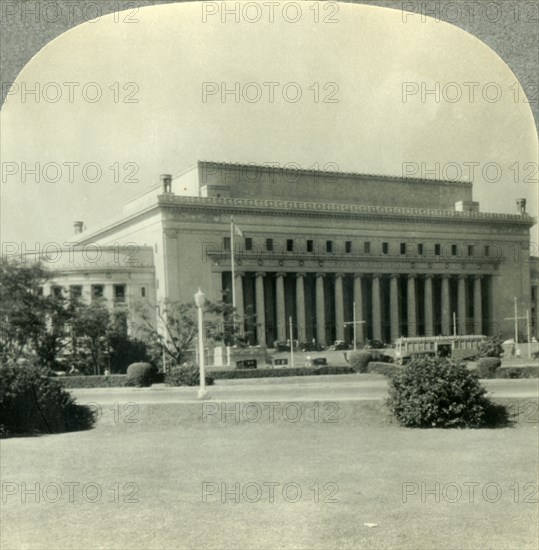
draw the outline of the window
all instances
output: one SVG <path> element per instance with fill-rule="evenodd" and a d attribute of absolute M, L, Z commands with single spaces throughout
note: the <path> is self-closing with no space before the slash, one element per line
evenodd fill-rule
<path fill-rule="evenodd" d="M 352 241 L 346 241 L 345 244 L 345 252 L 347 253 L 351 253 L 352 251 Z"/>
<path fill-rule="evenodd" d="M 370 249 L 371 242 L 364 242 L 364 253 L 369 254 L 371 250 Z"/>
<path fill-rule="evenodd" d="M 71 286 L 70 287 L 70 296 L 71 300 L 77 300 L 81 299 L 82 295 L 82 286 L 80 285 L 73 285 Z"/>
<path fill-rule="evenodd" d="M 93 300 L 97 300 L 103 298 L 104 294 L 104 285 L 92 285 L 91 290 L 92 301 Z"/>
<path fill-rule="evenodd" d="M 125 302 L 126 298 L 126 286 L 124 285 L 114 285 L 114 300 L 117 302 Z"/>
<path fill-rule="evenodd" d="M 456 244 L 452 244 L 451 247 L 451 254 L 452 256 L 456 256 L 457 254 L 457 246 Z"/>
<path fill-rule="evenodd" d="M 387 242 L 383 242 L 382 245 L 382 253 L 384 254 L 388 254 L 389 250 L 389 244 Z"/>
<path fill-rule="evenodd" d="M 143 286 L 141 288 L 141 297 L 146 297 L 146 288 L 147 287 Z"/>
<path fill-rule="evenodd" d="M 287 239 L 286 243 L 286 247 L 288 252 L 292 252 L 293 250 L 294 241 L 291 239 Z"/>
<path fill-rule="evenodd" d="M 56 298 L 61 298 L 62 296 L 62 287 L 58 286 L 54 286 L 52 287 L 51 288 L 51 295 L 55 297 Z"/>
<path fill-rule="evenodd" d="M 231 249 L 231 241 L 230 237 L 224 237 L 223 240 L 223 246 L 225 251 L 230 251 Z"/>
<path fill-rule="evenodd" d="M 266 250 L 269 251 L 273 251 L 274 249 L 274 243 L 272 238 L 268 238 L 267 240 L 266 238 Z"/>
<path fill-rule="evenodd" d="M 422 243 L 418 243 L 417 248 L 417 252 L 419 256 L 423 256 L 424 252 L 424 244 Z"/>
<path fill-rule="evenodd" d="M 469 245 L 468 244 L 467 251 L 469 257 L 473 257 L 474 255 L 474 245 Z"/>
<path fill-rule="evenodd" d="M 436 256 L 440 256 L 441 252 L 441 245 L 437 243 L 436 243 L 434 248 L 435 250 L 435 254 Z"/>
<path fill-rule="evenodd" d="M 333 251 L 333 241 L 329 240 L 327 241 L 326 242 L 326 252 L 328 253 L 332 253 Z"/>
<path fill-rule="evenodd" d="M 484 257 L 489 257 L 490 253 L 490 247 L 489 245 L 485 245 L 483 250 L 484 252 Z"/>
<path fill-rule="evenodd" d="M 406 253 L 406 243 L 400 243 L 400 253 L 401 255 L 405 255 Z"/>
<path fill-rule="evenodd" d="M 307 240 L 307 252 L 313 252 L 314 250 L 314 241 L 312 240 Z"/>
<path fill-rule="evenodd" d="M 245 250 L 250 251 L 252 250 L 252 238 L 245 238 Z"/>
<path fill-rule="evenodd" d="M 44 287 L 41 286 L 37 287 L 36 292 L 37 296 L 43 296 L 44 294 L 43 288 Z"/>

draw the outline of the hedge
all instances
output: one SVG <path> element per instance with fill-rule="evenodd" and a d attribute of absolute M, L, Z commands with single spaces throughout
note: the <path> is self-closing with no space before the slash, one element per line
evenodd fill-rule
<path fill-rule="evenodd" d="M 509 378 L 513 379 L 524 378 L 539 378 L 539 367 L 500 367 L 497 371 L 495 377 L 498 378 Z"/>
<path fill-rule="evenodd" d="M 56 377 L 55 379 L 62 383 L 65 388 L 91 388 L 114 387 L 124 387 L 126 383 L 127 377 L 126 375 L 110 375 L 106 376 L 102 375 L 90 375 L 88 376 L 76 376 Z"/>
<path fill-rule="evenodd" d="M 212 370 L 208 373 L 216 380 L 235 379 L 258 378 L 286 377 L 293 376 L 323 375 L 328 374 L 353 374 L 354 370 L 350 367 L 329 366 L 314 367 L 281 368 L 277 369 L 273 368 L 247 369 L 221 370 Z"/>

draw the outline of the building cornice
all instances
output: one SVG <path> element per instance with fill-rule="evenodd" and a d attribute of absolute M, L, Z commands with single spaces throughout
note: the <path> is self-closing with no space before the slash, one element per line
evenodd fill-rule
<path fill-rule="evenodd" d="M 239 211 L 253 213 L 259 215 L 273 215 L 277 214 L 296 216 L 365 218 L 382 220 L 393 219 L 400 221 L 416 222 L 417 221 L 465 223 L 470 222 L 482 222 L 517 225 L 531 228 L 536 222 L 534 218 L 527 214 L 516 214 L 469 212 L 463 212 L 450 210 L 428 209 L 366 205 L 354 205 L 334 203 L 324 203 L 259 199 L 222 198 L 214 197 L 186 197 L 174 195 L 158 195 L 158 205 L 163 208 L 175 208 L 187 210 L 219 210 L 233 213 Z"/>

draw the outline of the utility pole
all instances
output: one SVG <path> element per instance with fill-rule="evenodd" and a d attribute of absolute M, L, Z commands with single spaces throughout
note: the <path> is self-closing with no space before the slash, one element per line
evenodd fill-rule
<path fill-rule="evenodd" d="M 357 325 L 366 323 L 367 322 L 363 320 L 359 321 L 356 320 L 356 304 L 354 301 L 353 306 L 353 321 L 351 322 L 345 322 L 344 325 L 345 326 L 352 324 L 353 326 L 353 347 L 354 351 L 357 351 Z"/>
<path fill-rule="evenodd" d="M 514 322 L 514 342 L 516 346 L 519 342 L 518 341 L 518 320 L 522 319 L 526 319 L 528 322 L 528 315 L 529 317 L 528 310 L 526 317 L 518 317 L 517 297 L 514 297 L 514 317 L 506 318 L 504 319 L 507 320 L 513 320 Z M 528 342 L 530 338 L 529 333 L 529 327 L 528 330 Z"/>

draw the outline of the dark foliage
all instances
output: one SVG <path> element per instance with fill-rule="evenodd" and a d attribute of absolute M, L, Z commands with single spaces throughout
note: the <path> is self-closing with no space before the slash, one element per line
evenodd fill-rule
<path fill-rule="evenodd" d="M 9 363 L 0 366 L 0 435 L 5 436 L 24 434 L 33 434 L 56 433 L 88 429 L 94 425 L 94 414 L 90 408 L 77 404 L 70 395 L 57 380 L 48 377 L 45 370 L 34 366 Z"/>
<path fill-rule="evenodd" d="M 150 387 L 152 384 L 152 366 L 148 363 L 140 362 L 131 364 L 127 369 L 127 376 L 125 386 L 145 387 Z"/>
<path fill-rule="evenodd" d="M 388 406 L 401 425 L 408 427 L 480 427 L 486 419 L 486 413 L 489 403 L 485 396 L 486 391 L 480 384 L 476 376 L 469 371 L 464 364 L 459 364 L 444 358 L 423 358 L 413 360 L 389 380 L 389 393 Z"/>
<path fill-rule="evenodd" d="M 198 386 L 200 382 L 199 366 L 192 364 L 185 364 L 187 365 L 177 366 L 167 371 L 165 378 L 165 383 L 170 386 Z M 213 385 L 214 378 L 205 374 L 205 381 L 206 385 Z"/>
<path fill-rule="evenodd" d="M 501 365 L 501 359 L 494 357 L 488 356 L 490 357 L 481 357 L 477 362 L 477 369 L 476 373 L 479 378 L 486 379 L 495 378 L 497 372 Z"/>
<path fill-rule="evenodd" d="M 373 358 L 371 353 L 366 351 L 360 351 L 356 352 L 349 353 L 349 361 L 351 366 L 356 373 L 366 373 L 368 369 L 368 364 Z"/>

